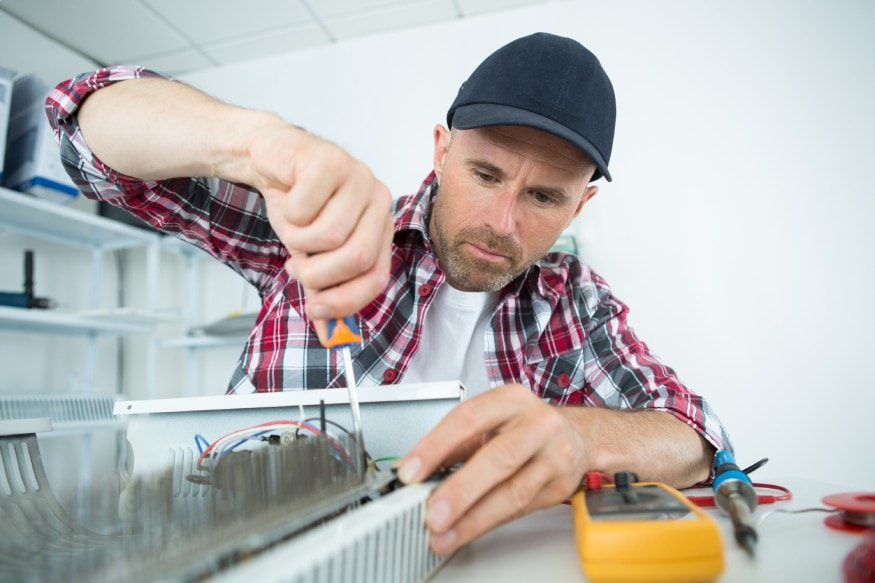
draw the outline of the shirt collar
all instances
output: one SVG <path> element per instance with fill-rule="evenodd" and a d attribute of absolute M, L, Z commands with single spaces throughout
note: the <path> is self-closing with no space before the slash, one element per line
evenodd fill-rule
<path fill-rule="evenodd" d="M 431 207 L 437 184 L 435 173 L 432 171 L 425 179 L 415 195 L 402 197 L 395 200 L 395 232 L 396 240 L 400 237 L 404 237 L 406 232 L 420 233 L 427 249 L 431 251 L 431 246 L 428 234 L 428 221 Z"/>

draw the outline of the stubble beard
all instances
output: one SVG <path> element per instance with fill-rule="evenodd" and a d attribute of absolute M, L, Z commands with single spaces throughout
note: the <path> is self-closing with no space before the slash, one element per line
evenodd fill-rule
<path fill-rule="evenodd" d="M 443 207 L 440 195 L 437 195 L 432 209 L 431 226 L 432 236 L 437 249 L 441 265 L 448 279 L 453 286 L 466 291 L 493 292 L 501 290 L 529 267 L 521 258 L 521 249 L 512 236 L 498 236 L 490 228 L 483 226 L 466 228 L 457 232 L 452 241 L 444 223 Z M 474 258 L 464 252 L 463 248 L 466 243 L 474 243 L 495 253 L 505 256 L 508 260 L 499 265 Z"/>

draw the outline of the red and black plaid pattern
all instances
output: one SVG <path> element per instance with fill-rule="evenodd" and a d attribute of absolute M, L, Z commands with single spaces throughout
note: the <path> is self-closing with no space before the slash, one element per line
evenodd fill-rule
<path fill-rule="evenodd" d="M 336 352 L 322 348 L 305 314 L 303 289 L 282 269 L 288 254 L 269 225 L 261 196 L 252 188 L 211 178 L 190 178 L 147 182 L 117 173 L 94 156 L 79 130 L 74 111 L 89 93 L 119 80 L 159 75 L 140 68 L 112 67 L 71 79 L 55 88 L 46 101 L 47 114 L 60 142 L 62 161 L 83 195 L 125 208 L 150 224 L 197 246 L 235 270 L 260 292 L 262 308 L 234 372 L 227 392 L 234 393 L 252 385 L 260 392 L 344 386 L 341 361 Z M 720 449 L 730 446 L 725 431 L 706 401 L 682 384 L 673 370 L 660 362 L 627 324 L 627 307 L 613 295 L 607 283 L 576 256 L 563 253 L 549 253 L 503 290 L 487 333 L 485 359 L 490 384 L 522 383 L 543 399 L 554 404 L 666 410 L 687 423 Z M 417 194 L 396 199 L 391 281 L 383 293 L 359 313 L 364 342 L 353 350 L 355 372 L 362 385 L 391 385 L 403 381 L 404 373 L 419 346 L 424 317 L 435 291 L 446 282 L 426 234 L 427 217 L 436 190 L 433 173 L 423 182 Z"/>

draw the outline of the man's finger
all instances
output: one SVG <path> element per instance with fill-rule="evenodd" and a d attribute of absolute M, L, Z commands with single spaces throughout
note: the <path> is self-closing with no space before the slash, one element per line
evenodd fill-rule
<path fill-rule="evenodd" d="M 461 468 L 445 479 L 432 495 L 433 504 L 440 505 L 441 511 L 439 515 L 429 514 L 426 520 L 426 526 L 433 531 L 441 531 L 458 520 L 473 508 L 479 506 L 485 497 L 506 482 L 518 485 L 520 489 L 513 491 L 525 499 L 518 502 L 527 504 L 535 492 L 525 495 L 522 489 L 532 484 L 526 480 L 514 482 L 516 474 L 523 476 L 533 473 L 531 469 L 526 469 L 535 459 L 538 453 L 544 446 L 543 439 L 533 438 L 538 428 L 519 423 L 499 432 L 473 455 Z"/>
<path fill-rule="evenodd" d="M 345 264 L 341 250 L 308 257 L 301 255 L 288 260 L 286 267 L 292 277 L 300 281 L 307 291 L 307 304 L 308 314 L 311 318 L 316 319 L 344 317 L 359 311 L 385 290 L 389 280 L 391 263 L 392 225 L 390 221 L 384 228 L 383 240 L 377 242 L 378 249 L 372 258 L 367 259 L 371 264 L 367 270 L 358 272 L 338 270 L 337 265 Z M 349 245 L 357 245 L 353 239 Z"/>
<path fill-rule="evenodd" d="M 545 465 L 532 461 L 513 476 L 495 487 L 455 522 L 443 530 L 432 530 L 430 544 L 433 551 L 445 556 L 496 527 L 536 510 L 550 506 L 557 503 L 545 494 L 549 492 L 550 472 Z M 439 491 L 435 491 L 428 503 L 427 517 L 436 506 L 444 502 L 439 497 Z"/>
<path fill-rule="evenodd" d="M 399 478 L 406 483 L 418 482 L 428 477 L 449 460 L 458 460 L 461 454 L 470 452 L 490 439 L 496 429 L 515 417 L 518 412 L 521 395 L 532 396 L 525 388 L 517 385 L 505 385 L 461 403 L 452 409 L 430 432 L 417 443 L 411 451 L 400 460 L 397 467 Z"/>
<path fill-rule="evenodd" d="M 374 177 L 366 167 L 362 166 L 362 170 L 350 174 L 344 182 L 338 185 L 334 193 L 321 209 L 318 215 L 308 225 L 315 240 L 323 239 L 327 249 L 333 248 L 339 237 L 343 241 L 348 239 L 364 220 L 372 220 L 380 216 L 391 216 L 392 197 L 388 188 Z"/>
<path fill-rule="evenodd" d="M 360 184 L 355 179 L 360 174 L 372 175 L 365 165 L 349 156 L 346 152 L 329 142 L 316 138 L 309 143 L 306 155 L 294 160 L 291 175 L 285 178 L 290 189 L 280 197 L 277 207 L 283 219 L 293 225 L 301 226 L 311 224 L 319 215 L 326 204 L 348 180 Z"/>
<path fill-rule="evenodd" d="M 391 207 L 391 196 L 387 188 L 369 174 L 367 176 L 357 175 L 351 176 L 343 183 L 331 186 L 334 190 L 312 219 L 305 223 L 291 223 L 285 228 L 283 242 L 288 247 L 303 250 L 311 254 L 321 253 L 338 248 L 351 238 L 364 221 L 373 221 L 379 215 L 389 215 Z M 290 193 L 289 199 L 302 197 L 296 193 L 302 191 L 307 185 L 296 185 Z"/>

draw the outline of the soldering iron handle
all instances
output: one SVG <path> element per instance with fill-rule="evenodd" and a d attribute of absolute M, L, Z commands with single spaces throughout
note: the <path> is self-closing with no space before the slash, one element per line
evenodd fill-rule
<path fill-rule="evenodd" d="M 756 508 L 757 500 L 756 492 L 748 476 L 738 468 L 731 453 L 722 449 L 715 456 L 715 467 L 713 484 L 715 505 L 730 517 L 733 527 L 735 537 L 738 544 L 753 556 L 757 541 L 757 535 L 752 516 L 752 512 Z"/>
<path fill-rule="evenodd" d="M 716 506 L 725 512 L 729 513 L 727 495 L 730 491 L 742 497 L 751 512 L 756 508 L 758 502 L 755 489 L 749 477 L 739 469 L 731 452 L 724 450 L 720 450 L 715 454 L 713 487 Z"/>

